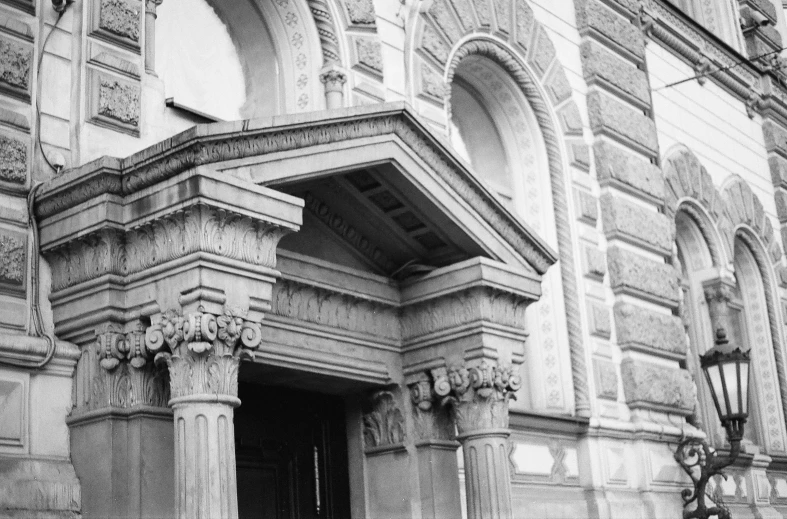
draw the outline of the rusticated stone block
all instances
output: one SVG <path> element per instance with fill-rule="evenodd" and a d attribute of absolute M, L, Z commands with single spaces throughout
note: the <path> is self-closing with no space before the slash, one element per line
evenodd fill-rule
<path fill-rule="evenodd" d="M 588 246 L 584 246 L 585 256 L 584 254 L 585 262 L 585 275 L 591 277 L 599 279 L 603 279 L 603 278 L 607 271 L 606 259 L 604 253 L 594 247 Z"/>
<path fill-rule="evenodd" d="M 591 194 L 581 190 L 577 189 L 575 191 L 576 195 L 575 200 L 576 198 L 578 218 L 594 226 L 598 218 L 598 206 L 596 197 Z"/>
<path fill-rule="evenodd" d="M 431 66 L 423 62 L 420 70 L 421 74 L 421 94 L 425 94 L 434 98 L 441 100 L 445 98 L 447 88 L 442 76 L 435 71 Z"/>
<path fill-rule="evenodd" d="M 27 235 L 22 232 L 17 232 L 4 230 L 0 230 L 0 292 L 24 293 L 26 284 L 26 267 Z"/>
<path fill-rule="evenodd" d="M 372 38 L 356 38 L 355 43 L 357 63 L 379 74 L 383 73 L 383 64 L 381 48 L 381 44 L 379 40 Z"/>
<path fill-rule="evenodd" d="M 589 301 L 587 305 L 590 324 L 590 332 L 594 335 L 608 339 L 610 338 L 612 329 L 611 318 L 609 309 L 604 303 Z"/>
<path fill-rule="evenodd" d="M 631 142 L 643 148 L 650 155 L 655 157 L 658 153 L 658 143 L 655 125 L 654 121 L 643 113 L 602 92 L 594 91 L 587 95 L 589 121 L 594 133 L 605 133 L 610 134 L 625 142 Z"/>
<path fill-rule="evenodd" d="M 535 24 L 535 20 L 533 12 L 526 0 L 516 0 L 516 40 L 523 48 L 528 49 Z"/>
<path fill-rule="evenodd" d="M 783 223 L 787 222 L 787 192 L 782 187 L 776 190 L 775 195 L 774 195 L 777 213 L 779 220 Z"/>
<path fill-rule="evenodd" d="M 448 45 L 435 29 L 426 23 L 424 27 L 421 44 L 425 51 L 437 61 L 442 64 L 446 64 L 450 50 Z"/>
<path fill-rule="evenodd" d="M 612 85 L 646 105 L 650 105 L 650 97 L 648 81 L 645 72 L 634 65 L 629 61 L 620 57 L 593 40 L 585 40 L 580 47 L 584 77 L 591 84 L 602 81 Z"/>
<path fill-rule="evenodd" d="M 568 135 L 581 135 L 583 127 L 582 119 L 577 105 L 573 101 L 568 103 L 559 110 L 558 116 L 564 133 Z"/>
<path fill-rule="evenodd" d="M 596 393 L 598 397 L 613 399 L 617 399 L 618 395 L 618 379 L 616 367 L 614 363 L 606 360 L 598 359 L 594 359 L 593 363 L 596 389 Z"/>
<path fill-rule="evenodd" d="M 787 130 L 771 120 L 766 120 L 762 125 L 766 149 L 769 151 L 776 152 L 787 158 Z"/>
<path fill-rule="evenodd" d="M 617 302 L 614 307 L 615 327 L 619 346 L 624 350 L 628 349 L 641 351 L 670 358 L 684 358 L 687 350 L 686 338 L 681 319 L 676 316 L 658 313 L 629 303 Z"/>
<path fill-rule="evenodd" d="M 28 148 L 26 144 L 19 140 L 0 135 L 0 180 L 3 181 L 16 184 L 24 184 L 27 178 L 27 158 Z"/>
<path fill-rule="evenodd" d="M 372 0 L 344 0 L 344 4 L 347 11 L 350 22 L 355 25 L 369 26 L 375 24 L 375 13 Z"/>
<path fill-rule="evenodd" d="M 431 7 L 428 12 L 433 18 L 442 31 L 447 35 L 451 42 L 457 41 L 463 35 L 463 30 L 457 25 L 456 20 L 449 6 L 449 0 L 434 0 Z"/>
<path fill-rule="evenodd" d="M 545 81 L 545 85 L 552 101 L 556 105 L 569 98 L 572 94 L 572 90 L 565 73 L 562 67 L 554 67 L 553 70 Z"/>
<path fill-rule="evenodd" d="M 542 27 L 539 31 L 534 50 L 531 53 L 530 62 L 534 69 L 538 72 L 539 76 L 543 75 L 555 57 L 556 52 L 553 44 L 545 30 Z"/>
<path fill-rule="evenodd" d="M 35 0 L 2 0 L 0 3 L 6 4 L 14 7 L 30 14 L 35 14 L 35 8 L 36 4 Z"/>
<path fill-rule="evenodd" d="M 626 402 L 631 409 L 644 408 L 684 415 L 690 415 L 694 410 L 694 384 L 688 371 L 682 369 L 638 362 L 628 359 L 621 364 L 621 373 Z"/>
<path fill-rule="evenodd" d="M 615 293 L 629 294 L 673 307 L 677 307 L 678 301 L 678 278 L 676 270 L 670 265 L 656 261 L 618 247 L 610 247 L 607 252 L 607 256 L 611 287 Z"/>
<path fill-rule="evenodd" d="M 630 20 L 604 5 L 598 0 L 577 0 L 575 4 L 577 17 L 577 27 L 584 34 L 595 33 L 622 47 L 638 58 L 644 59 L 644 39 L 640 30 L 632 24 Z"/>
<path fill-rule="evenodd" d="M 675 232 L 675 225 L 673 220 L 661 213 L 646 209 L 607 192 L 601 199 L 603 229 L 607 238 L 617 238 L 631 242 L 667 256 L 671 255 Z"/>
<path fill-rule="evenodd" d="M 586 171 L 586 172 L 590 170 L 591 163 L 590 154 L 590 149 L 585 143 L 578 143 L 570 143 L 569 149 L 572 165 Z"/>
<path fill-rule="evenodd" d="M 32 47 L 8 38 L 0 36 L 0 91 L 9 95 L 20 98 L 24 100 L 28 100 L 30 95 L 30 78 L 33 55 Z"/>
<path fill-rule="evenodd" d="M 773 185 L 777 187 L 781 186 L 782 187 L 787 188 L 787 159 L 777 155 L 769 157 L 769 164 Z"/>
<path fill-rule="evenodd" d="M 664 199 L 664 180 L 662 172 L 658 167 L 630 152 L 603 141 L 596 141 L 593 147 L 596 170 L 599 181 L 603 184 L 611 182 L 620 188 L 638 195 L 659 200 Z"/>

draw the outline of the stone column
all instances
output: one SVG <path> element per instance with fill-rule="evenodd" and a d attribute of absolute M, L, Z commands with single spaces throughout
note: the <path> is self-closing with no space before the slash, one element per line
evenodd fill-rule
<path fill-rule="evenodd" d="M 708 310 L 714 334 L 718 333 L 720 329 L 725 331 L 728 336 L 732 333 L 730 318 L 730 304 L 734 297 L 735 289 L 735 278 L 731 275 L 719 275 L 721 276 L 703 282 L 703 289 L 706 300 L 708 303 Z"/>
<path fill-rule="evenodd" d="M 346 75 L 344 71 L 335 65 L 330 65 L 322 70 L 320 77 L 322 83 L 324 84 L 326 100 L 326 108 L 331 109 L 342 108 L 344 104 L 343 89 L 346 82 Z"/>
<path fill-rule="evenodd" d="M 157 17 L 156 9 L 164 0 L 145 0 L 145 57 L 144 61 L 145 65 L 145 71 L 149 74 L 156 75 L 155 68 L 155 21 Z"/>
<path fill-rule="evenodd" d="M 184 317 L 174 311 L 167 311 L 156 324 L 146 330 L 146 346 L 156 353 L 156 362 L 166 362 L 169 369 L 171 397 L 169 404 L 174 409 L 175 439 L 175 498 L 176 518 L 213 518 L 232 519 L 238 517 L 233 411 L 240 403 L 238 396 L 238 372 L 240 359 L 253 359 L 253 351 L 262 342 L 260 325 L 244 319 L 238 312 L 226 308 L 221 316 L 199 311 Z"/>
<path fill-rule="evenodd" d="M 512 367 L 491 365 L 484 360 L 472 367 L 439 368 L 432 371 L 434 378 L 434 391 L 451 408 L 458 434 L 457 438 L 462 445 L 465 465 L 465 481 L 468 519 L 513 519 L 507 440 L 510 434 L 509 426 L 508 401 L 521 386 L 521 380 Z"/>

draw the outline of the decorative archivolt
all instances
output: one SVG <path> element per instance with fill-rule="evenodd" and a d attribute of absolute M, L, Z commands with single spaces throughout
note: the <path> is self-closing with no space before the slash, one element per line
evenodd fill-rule
<path fill-rule="evenodd" d="M 663 169 L 667 188 L 665 206 L 667 214 L 673 217 L 678 209 L 688 212 L 695 220 L 707 241 L 715 264 L 722 265 L 730 262 L 734 253 L 734 240 L 741 228 L 745 228 L 756 237 L 769 258 L 768 263 L 776 264 L 781 260 L 782 250 L 775 238 L 773 227 L 768 216 L 764 212 L 762 204 L 746 182 L 740 179 L 736 179 L 728 185 L 722 194 L 717 190 L 710 176 L 694 154 L 686 148 L 680 148 L 668 156 L 664 163 Z M 707 218 L 702 217 L 696 212 L 697 207 L 701 207 Z M 708 218 L 712 223 L 714 228 L 708 228 Z"/>
<path fill-rule="evenodd" d="M 774 235 L 774 231 L 769 218 L 764 212 L 762 204 L 746 182 L 736 177 L 721 193 L 717 190 L 709 174 L 690 150 L 682 147 L 673 152 L 665 159 L 663 167 L 666 185 L 665 207 L 667 214 L 674 218 L 678 211 L 688 214 L 697 225 L 707 244 L 715 267 L 732 266 L 735 255 L 735 239 L 739 240 L 745 244 L 753 256 L 762 281 L 777 377 L 778 377 L 782 408 L 787 416 L 787 368 L 781 344 L 780 317 L 776 307 L 775 268 L 781 260 L 782 250 Z"/>
<path fill-rule="evenodd" d="M 582 334 L 581 316 L 573 254 L 573 248 L 567 198 L 561 136 L 582 138 L 582 123 L 578 108 L 572 98 L 572 90 L 549 35 L 536 19 L 526 0 L 517 0 L 513 3 L 496 0 L 434 0 L 416 21 L 413 64 L 417 96 L 450 109 L 450 84 L 461 61 L 471 55 L 484 56 L 497 64 L 511 77 L 530 105 L 535 115 L 546 146 L 559 255 L 576 410 L 579 415 L 589 413 L 589 396 L 585 355 Z M 589 163 L 589 153 L 583 141 L 569 141 L 564 144 L 574 155 L 575 164 Z M 555 116 L 561 122 L 558 127 Z"/>

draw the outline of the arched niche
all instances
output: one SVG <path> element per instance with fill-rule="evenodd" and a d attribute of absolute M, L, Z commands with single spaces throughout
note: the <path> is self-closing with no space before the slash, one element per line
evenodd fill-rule
<path fill-rule="evenodd" d="M 311 111 L 323 108 L 325 104 L 323 90 L 319 75 L 323 65 L 322 46 L 310 9 L 305 0 L 237 0 L 229 3 L 212 0 L 184 0 L 177 2 L 165 2 L 157 9 L 157 69 L 164 79 L 167 96 L 181 97 L 189 108 L 219 117 L 253 118 L 278 114 Z M 187 28 L 180 22 L 185 16 L 191 21 Z M 209 112 L 216 107 L 220 108 L 221 115 Z M 195 24 L 200 25 L 201 31 L 193 30 Z M 237 67 L 242 71 L 242 78 L 238 78 Z M 205 106 L 191 106 L 192 102 Z"/>
<path fill-rule="evenodd" d="M 554 412 L 588 413 L 585 351 L 582 342 L 582 335 L 564 174 L 564 153 L 548 98 L 534 71 L 508 46 L 488 38 L 480 37 L 465 41 L 456 49 L 445 73 L 452 93 L 444 99 L 451 123 L 450 136 L 456 148 L 467 157 L 477 175 L 488 183 L 491 189 L 554 247 L 558 249 L 560 266 L 546 272 L 541 300 L 529 309 L 528 325 L 530 334 L 525 361 L 526 378 L 531 384 L 525 398 L 513 407 L 547 410 Z M 491 147 L 495 153 L 478 153 Z M 568 351 L 561 349 L 560 344 L 569 344 Z M 573 384 L 575 392 L 566 391 Z"/>

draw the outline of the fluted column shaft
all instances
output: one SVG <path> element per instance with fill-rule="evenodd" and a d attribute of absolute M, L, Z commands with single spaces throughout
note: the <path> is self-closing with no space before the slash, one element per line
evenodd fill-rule
<path fill-rule="evenodd" d="M 506 519 L 513 518 L 507 442 L 510 432 L 507 428 L 471 433 L 458 437 L 463 449 L 468 519 Z"/>
<path fill-rule="evenodd" d="M 157 351 L 156 362 L 166 362 L 169 370 L 171 397 L 169 404 L 174 409 L 175 477 L 175 503 L 176 517 L 184 519 L 237 519 L 238 511 L 234 434 L 233 409 L 239 405 L 237 376 L 241 358 L 253 358 L 253 350 L 261 343 L 261 331 L 258 324 L 247 321 L 237 313 L 228 309 L 220 316 L 198 311 L 185 317 L 173 311 L 165 313 L 158 322 L 146 330 L 146 345 L 152 351 Z"/>
<path fill-rule="evenodd" d="M 236 398 L 213 395 L 212 402 L 209 394 L 176 398 L 169 402 L 174 411 L 175 437 L 175 488 L 177 517 L 183 519 L 202 518 L 206 519 L 219 518 L 233 519 L 238 517 L 238 512 L 233 410 L 241 402 Z"/>
<path fill-rule="evenodd" d="M 147 73 L 155 75 L 155 23 L 157 16 L 156 12 L 157 8 L 161 4 L 163 0 L 146 0 L 145 5 L 145 54 L 144 58 L 145 70 Z"/>

